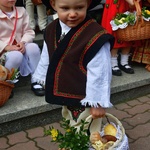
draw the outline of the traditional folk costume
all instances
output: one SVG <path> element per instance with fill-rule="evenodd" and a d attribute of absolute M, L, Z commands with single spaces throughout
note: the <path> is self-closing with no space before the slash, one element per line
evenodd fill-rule
<path fill-rule="evenodd" d="M 142 42 L 141 47 L 136 47 L 133 52 L 132 61 L 134 61 L 140 63 L 146 64 L 146 67 L 145 67 L 149 72 L 150 70 L 150 39 L 148 39 L 140 41 Z M 150 9 L 150 3 L 146 0 L 144 0 L 142 3 L 142 7 L 146 7 L 149 11 Z"/>
<path fill-rule="evenodd" d="M 92 19 L 87 18 L 80 24 L 74 28 L 70 28 L 57 19 L 53 22 L 46 28 L 44 37 L 46 43 L 42 53 L 48 53 L 49 57 L 49 64 L 47 74 L 46 81 L 46 85 L 45 98 L 48 103 L 61 105 L 63 106 L 62 113 L 63 117 L 67 119 L 71 120 L 71 125 L 76 126 L 80 125 L 81 120 L 87 118 L 90 114 L 90 107 L 98 107 L 98 104 L 105 108 L 113 106 L 110 102 L 110 93 L 111 75 L 110 50 L 113 46 L 114 38 L 103 29 L 96 21 Z M 95 119 L 91 126 L 90 131 L 99 131 L 101 127 L 101 119 Z M 65 34 L 64 39 L 60 38 L 61 34 L 64 35 Z M 45 64 L 48 64 L 46 61 Z M 48 52 L 45 51 L 48 50 Z"/>
<path fill-rule="evenodd" d="M 112 31 L 112 28 L 110 22 L 112 20 L 116 17 L 117 13 L 123 13 L 127 11 L 131 11 L 130 12 L 135 10 L 135 7 L 131 8 L 126 0 L 106 0 L 106 1 L 103 13 L 101 24 L 107 31 L 115 37 L 115 41 L 112 53 L 111 64 L 112 62 L 112 74 L 117 76 L 121 76 L 122 74 L 121 70 L 125 72 L 130 74 L 134 74 L 134 71 L 129 64 L 129 55 L 130 57 L 129 51 L 131 47 L 133 47 L 140 46 L 140 42 L 136 41 L 122 41 L 118 39 L 117 38 L 116 33 Z M 121 50 L 120 57 L 118 57 L 118 49 L 122 50 L 123 48 L 123 54 Z M 125 50 L 126 48 L 126 52 L 125 54 Z"/>
<path fill-rule="evenodd" d="M 116 35 L 115 32 L 112 31 L 112 28 L 110 22 L 112 20 L 116 17 L 117 13 L 123 13 L 127 11 L 130 11 L 131 12 L 135 10 L 134 6 L 133 8 L 129 7 L 129 4 L 125 1 L 127 0 L 106 0 L 105 7 L 103 13 L 103 15 L 101 24 L 106 30 L 107 28 L 108 33 L 112 34 L 115 38 L 115 41 L 114 48 L 121 48 L 125 47 L 138 46 L 136 45 L 141 43 L 133 42 L 134 41 L 130 42 L 127 42 L 118 40 Z"/>
<path fill-rule="evenodd" d="M 150 41 L 148 38 L 147 40 L 143 40 L 142 43 L 143 46 L 142 47 L 138 47 L 134 49 L 133 56 L 132 57 L 132 61 L 139 62 L 137 63 L 149 64 L 150 66 Z"/>

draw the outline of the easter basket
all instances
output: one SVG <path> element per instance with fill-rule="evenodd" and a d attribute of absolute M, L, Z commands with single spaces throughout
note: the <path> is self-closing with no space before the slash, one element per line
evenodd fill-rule
<path fill-rule="evenodd" d="M 85 112 L 81 113 L 79 118 L 78 118 L 77 122 L 69 119 L 72 115 L 68 115 L 65 111 L 65 114 L 67 114 L 67 119 L 65 118 L 64 117 L 60 123 L 60 127 L 65 131 L 63 132 L 52 126 L 48 127 L 50 128 L 44 130 L 45 135 L 50 135 L 51 137 L 51 142 L 59 143 L 58 144 L 59 150 L 129 150 L 128 138 L 125 134 L 125 130 L 122 124 L 116 117 L 111 114 L 107 113 L 105 113 L 105 117 L 101 119 L 96 120 L 96 122 L 92 119 L 92 115 L 88 116 L 87 117 L 88 108 Z M 96 138 L 96 140 L 94 136 L 94 141 L 92 140 L 92 136 L 94 133 L 98 133 L 96 134 L 101 138 Z M 114 129 L 111 128 L 110 127 L 108 131 L 108 126 L 114 127 L 112 128 Z M 100 121 L 100 124 L 97 122 L 98 121 Z M 106 131 L 106 126 L 107 128 L 107 134 Z M 91 126 L 93 131 L 91 131 Z M 101 120 L 102 120 L 102 124 L 101 125 Z M 81 120 L 81 121 L 78 120 L 82 119 Z M 93 130 L 97 129 L 96 130 L 96 131 Z M 98 123 L 99 125 L 97 126 Z M 113 130 L 113 135 L 112 133 Z"/>
<path fill-rule="evenodd" d="M 107 113 L 106 113 L 104 118 L 102 119 L 103 121 L 102 120 L 103 124 L 102 122 L 103 127 L 102 127 L 101 131 L 99 131 L 101 137 L 105 136 L 104 135 L 104 129 L 108 124 L 112 124 L 116 129 L 117 132 L 116 137 L 117 140 L 114 142 L 109 142 L 108 141 L 109 145 L 107 143 L 103 144 L 98 142 L 95 142 L 94 146 L 92 143 L 89 149 L 90 150 L 129 150 L 128 138 L 127 137 L 125 133 L 125 130 L 122 124 L 114 115 Z M 89 118 L 92 118 L 92 116 L 89 116 Z M 105 118 L 107 119 L 104 119 Z"/>
<path fill-rule="evenodd" d="M 125 27 L 121 28 L 119 28 L 113 32 L 117 33 L 116 34 L 117 39 L 123 41 L 131 41 L 140 40 L 149 39 L 150 37 L 150 21 L 148 20 L 143 19 L 141 8 L 139 2 L 134 0 L 134 2 L 136 9 L 136 14 L 135 16 L 136 20 L 134 25 L 126 24 Z"/>
<path fill-rule="evenodd" d="M 0 106 L 2 106 L 6 103 L 9 98 L 13 88 L 14 88 L 14 84 L 12 83 L 11 83 L 4 81 L 0 81 Z"/>

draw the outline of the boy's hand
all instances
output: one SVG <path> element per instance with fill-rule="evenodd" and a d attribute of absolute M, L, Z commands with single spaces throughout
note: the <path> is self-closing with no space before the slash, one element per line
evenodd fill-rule
<path fill-rule="evenodd" d="M 100 118 L 105 116 L 105 109 L 100 106 L 97 108 L 91 107 L 90 110 L 93 120 L 94 119 Z"/>

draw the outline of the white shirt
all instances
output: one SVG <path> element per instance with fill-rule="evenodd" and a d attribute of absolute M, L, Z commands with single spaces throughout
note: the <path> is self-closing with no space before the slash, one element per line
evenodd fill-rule
<path fill-rule="evenodd" d="M 95 56 L 87 65 L 87 76 L 86 91 L 86 95 L 84 99 L 82 101 L 81 99 L 81 104 L 84 105 L 88 104 L 93 107 L 98 107 L 98 103 L 101 107 L 105 108 L 113 106 L 112 105 L 110 102 L 110 89 L 112 76 L 111 63 L 110 44 L 109 42 L 108 42 L 103 45 Z M 44 42 L 41 57 L 37 68 L 34 74 L 33 73 L 33 78 L 38 82 L 45 84 L 45 81 L 48 67 L 49 63 L 49 58 L 47 45 L 46 44 L 44 40 Z M 70 28 L 60 21 L 60 25 L 62 29 L 62 33 L 63 33 L 67 34 L 70 30 L 72 28 Z"/>

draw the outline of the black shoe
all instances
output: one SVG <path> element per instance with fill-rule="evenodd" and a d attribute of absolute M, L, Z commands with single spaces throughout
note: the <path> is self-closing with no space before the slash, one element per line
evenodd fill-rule
<path fill-rule="evenodd" d="M 14 91 L 12 90 L 10 95 L 9 98 L 9 99 L 13 98 L 14 94 Z"/>
<path fill-rule="evenodd" d="M 31 89 L 34 93 L 36 96 L 44 96 L 45 94 L 45 90 L 42 85 L 40 85 L 40 84 L 36 82 L 31 84 Z M 35 85 L 39 85 L 42 87 L 40 88 L 34 88 Z"/>
<path fill-rule="evenodd" d="M 134 74 L 134 70 L 130 67 L 131 66 L 127 64 L 123 65 L 119 64 L 119 68 L 123 71 L 129 74 Z"/>
<path fill-rule="evenodd" d="M 114 66 L 112 69 L 112 75 L 118 76 L 122 76 L 122 72 L 121 71 L 118 67 L 119 66 Z"/>

